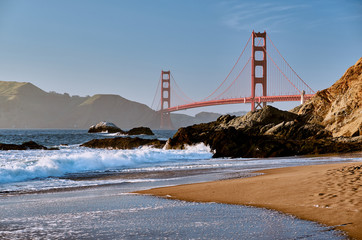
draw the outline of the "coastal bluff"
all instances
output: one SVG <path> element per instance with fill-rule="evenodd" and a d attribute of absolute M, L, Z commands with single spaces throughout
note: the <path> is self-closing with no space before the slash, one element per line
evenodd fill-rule
<path fill-rule="evenodd" d="M 308 122 L 320 124 L 332 133 L 334 137 L 338 137 L 342 136 L 349 137 L 362 135 L 362 57 L 357 62 L 346 71 L 343 76 L 330 87 L 321 91 L 317 92 L 315 96 L 309 101 L 291 111 L 295 113 L 304 116 Z"/>

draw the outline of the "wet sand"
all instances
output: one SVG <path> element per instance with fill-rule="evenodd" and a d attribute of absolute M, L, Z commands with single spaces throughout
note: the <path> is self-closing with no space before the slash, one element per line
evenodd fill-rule
<path fill-rule="evenodd" d="M 346 232 L 352 237 L 358 239 L 362 239 L 362 162 L 357 162 L 353 163 L 348 163 L 291 167 L 258 171 L 266 174 L 254 177 L 183 185 L 139 191 L 137 193 L 166 197 L 166 198 L 200 202 L 213 202 L 231 204 L 236 204 L 274 209 L 285 213 L 294 215 L 302 219 L 320 222 Z"/>

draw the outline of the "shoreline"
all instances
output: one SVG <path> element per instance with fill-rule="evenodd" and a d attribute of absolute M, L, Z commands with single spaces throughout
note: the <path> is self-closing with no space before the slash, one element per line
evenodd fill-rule
<path fill-rule="evenodd" d="M 262 175 L 246 178 L 234 179 L 190 184 L 136 191 L 133 193 L 152 195 L 167 198 L 195 202 L 211 202 L 242 205 L 258 207 L 276 210 L 284 213 L 293 215 L 301 219 L 313 221 L 328 225 L 336 229 L 344 231 L 351 237 L 357 239 L 362 239 L 362 162 L 354 162 L 350 163 L 343 163 L 290 167 L 257 171 L 256 173 L 264 173 Z"/>

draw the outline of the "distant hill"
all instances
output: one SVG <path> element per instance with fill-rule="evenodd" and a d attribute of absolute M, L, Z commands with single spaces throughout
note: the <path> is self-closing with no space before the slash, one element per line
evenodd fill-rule
<path fill-rule="evenodd" d="M 209 112 L 201 112 L 197 114 L 196 113 L 195 117 L 184 114 L 175 113 L 171 113 L 171 120 L 175 129 L 186 126 L 188 126 L 201 123 L 206 123 L 208 122 L 215 121 L 219 116 L 220 118 L 221 114 Z"/>
<path fill-rule="evenodd" d="M 247 111 L 239 111 L 237 112 L 227 113 L 232 116 L 232 115 L 239 116 L 243 116 L 247 114 L 249 112 Z"/>
<path fill-rule="evenodd" d="M 129 100 L 117 95 L 98 94 L 90 97 L 71 96 L 67 93 L 63 94 L 52 92 L 46 92 L 30 83 L 24 82 L 20 82 L 0 81 L 0 128 L 51 128 L 70 129 L 74 128 L 83 129 L 87 129 L 92 125 L 102 121 L 112 122 L 123 129 L 128 129 L 140 126 L 146 126 L 154 129 L 158 129 L 160 125 L 159 114 L 144 104 Z M 215 120 L 220 115 L 213 113 L 200 113 L 194 117 L 183 114 L 171 114 L 174 127 L 177 128 L 202 122 L 207 122 Z"/>
<path fill-rule="evenodd" d="M 30 83 L 20 82 L 10 82 L 0 81 L 0 128 L 74 128 L 87 129 L 93 124 L 103 121 L 109 121 L 114 123 L 120 127 L 126 129 L 136 126 L 148 126 L 152 128 L 159 128 L 159 118 L 157 113 L 145 105 L 131 101 L 116 95 L 96 95 L 89 97 L 69 96 L 69 94 L 60 94 L 52 92 L 46 92 Z"/>

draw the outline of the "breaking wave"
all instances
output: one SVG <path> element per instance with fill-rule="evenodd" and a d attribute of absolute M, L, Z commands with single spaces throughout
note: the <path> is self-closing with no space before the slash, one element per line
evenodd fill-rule
<path fill-rule="evenodd" d="M 209 147 L 202 144 L 187 147 L 185 150 L 166 150 L 147 147 L 131 150 L 114 150 L 92 149 L 76 147 L 77 148 L 67 148 L 56 151 L 36 151 L 32 150 L 26 151 L 8 151 L 0 156 L 0 183 L 20 182 L 35 179 L 41 179 L 51 177 L 60 177 L 68 174 L 90 172 L 100 172 L 112 170 L 121 170 L 131 168 L 147 167 L 182 161 L 191 161 L 211 158 L 212 154 Z"/>

